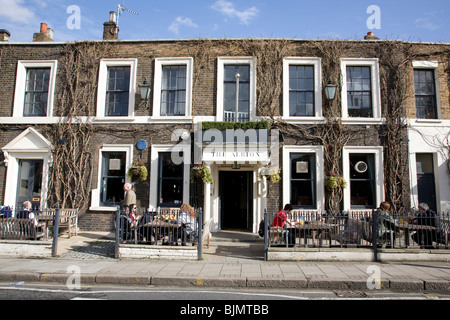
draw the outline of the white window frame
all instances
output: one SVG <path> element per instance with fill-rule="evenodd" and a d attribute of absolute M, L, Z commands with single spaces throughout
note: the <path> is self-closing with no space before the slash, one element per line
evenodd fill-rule
<path fill-rule="evenodd" d="M 35 60 L 22 60 L 18 61 L 15 91 L 14 108 L 13 113 L 13 117 L 21 118 L 25 118 L 24 115 L 25 97 L 27 78 L 27 69 L 34 68 L 50 68 L 50 72 L 47 107 L 47 113 L 46 117 L 26 117 L 28 120 L 36 118 L 48 118 L 53 116 L 54 99 L 56 80 L 58 61 L 56 60 L 37 61 Z"/>
<path fill-rule="evenodd" d="M 437 119 L 420 119 L 416 117 L 416 122 L 434 122 L 442 120 L 441 107 L 441 102 L 439 80 L 439 62 L 435 61 L 412 61 L 413 72 L 414 75 L 414 69 L 423 69 L 434 70 L 435 87 L 436 107 L 436 111 Z M 414 106 L 416 109 L 415 96 L 415 90 L 414 93 Z"/>
<path fill-rule="evenodd" d="M 325 193 L 324 170 L 324 151 L 323 146 L 283 146 L 283 167 L 282 174 L 283 200 L 283 204 L 290 203 L 291 189 L 291 174 L 290 153 L 308 153 L 316 155 L 316 191 L 317 209 L 314 209 L 320 212 L 325 210 Z"/>
<path fill-rule="evenodd" d="M 102 59 L 100 63 L 99 74 L 98 86 L 97 109 L 97 118 L 104 119 L 112 120 L 116 120 L 120 121 L 126 118 L 134 117 L 135 106 L 136 84 L 136 80 L 138 60 L 136 59 Z M 106 97 L 107 87 L 108 71 L 108 67 L 130 67 L 130 75 L 129 96 L 128 113 L 128 117 L 116 117 L 106 116 Z"/>
<path fill-rule="evenodd" d="M 224 121 L 224 67 L 229 64 L 236 65 L 250 65 L 250 92 L 249 115 L 249 121 L 256 121 L 256 87 L 257 81 L 256 72 L 257 74 L 256 65 L 256 58 L 252 57 L 218 57 L 217 84 L 217 112 L 216 121 Z"/>
<path fill-rule="evenodd" d="M 380 83 L 379 61 L 376 57 L 372 59 L 368 58 L 362 58 L 358 59 L 352 58 L 343 58 L 341 61 L 342 83 L 342 100 L 342 120 L 345 121 L 359 123 L 364 123 L 381 122 L 382 120 L 381 98 Z M 349 117 L 348 114 L 347 80 L 347 67 L 371 67 L 371 83 L 372 99 L 373 117 L 367 118 Z"/>
<path fill-rule="evenodd" d="M 158 202 L 158 191 L 159 169 L 159 153 L 175 152 L 177 157 L 179 152 L 183 152 L 184 173 L 183 182 L 183 203 L 189 203 L 190 187 L 190 166 L 191 152 L 190 145 L 183 145 L 151 145 L 151 164 L 150 187 L 150 204 L 149 211 L 153 211 L 157 210 Z"/>
<path fill-rule="evenodd" d="M 99 150 L 98 157 L 98 161 L 97 165 L 98 169 L 97 189 L 92 190 L 91 204 L 90 211 L 110 211 L 112 212 L 117 210 L 117 207 L 112 207 L 100 206 L 100 197 L 102 185 L 102 156 L 103 152 L 126 152 L 126 163 L 125 182 L 131 183 L 131 181 L 126 174 L 128 170 L 132 165 L 133 161 L 133 155 L 134 145 L 120 144 L 105 144 Z"/>
<path fill-rule="evenodd" d="M 375 204 L 374 204 L 376 208 L 385 198 L 384 175 L 384 160 L 383 147 L 380 146 L 376 147 L 364 146 L 360 147 L 353 146 L 349 147 L 343 147 L 343 177 L 347 182 L 348 186 L 344 190 L 343 201 L 344 207 L 344 211 L 351 210 L 351 196 L 350 173 L 350 163 L 349 154 L 374 154 L 374 160 L 376 173 L 375 182 L 376 193 Z"/>
<path fill-rule="evenodd" d="M 152 120 L 183 120 L 191 118 L 192 112 L 192 99 L 193 77 L 193 58 L 186 58 L 159 58 L 155 59 L 155 72 L 154 81 L 153 104 L 153 113 Z M 163 66 L 169 66 L 173 65 L 186 65 L 186 95 L 185 116 L 165 116 L 161 115 L 161 98 L 162 80 Z"/>
<path fill-rule="evenodd" d="M 320 58 L 296 57 L 289 57 L 284 59 L 283 64 L 283 115 L 282 119 L 287 120 L 302 120 L 306 121 L 311 120 L 320 120 L 322 117 L 322 64 Z M 314 97 L 315 101 L 314 102 L 315 113 L 314 117 L 290 116 L 290 87 L 289 82 L 290 74 L 289 70 L 291 65 L 308 66 L 314 66 Z"/>

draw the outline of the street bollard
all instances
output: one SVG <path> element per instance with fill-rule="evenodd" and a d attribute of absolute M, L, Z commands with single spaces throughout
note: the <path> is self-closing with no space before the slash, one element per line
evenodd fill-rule
<path fill-rule="evenodd" d="M 58 247 L 59 230 L 60 218 L 60 207 L 58 203 L 55 213 L 55 214 L 53 218 L 53 238 L 52 253 L 52 257 L 57 257 Z"/>
<path fill-rule="evenodd" d="M 115 233 L 115 259 L 119 259 L 119 247 L 120 239 L 119 235 L 120 229 L 120 206 L 117 206 L 116 214 Z"/>
<path fill-rule="evenodd" d="M 378 249 L 377 245 L 378 239 L 378 211 L 372 210 L 372 240 L 373 246 L 374 262 L 378 262 Z"/>
<path fill-rule="evenodd" d="M 264 211 L 264 261 L 268 261 L 268 253 L 269 239 L 268 222 L 268 218 L 267 207 Z"/>
<path fill-rule="evenodd" d="M 202 249 L 203 243 L 202 245 L 203 238 L 202 240 L 203 226 L 203 215 L 202 208 L 199 209 L 198 218 L 198 261 L 201 261 L 202 259 Z"/>

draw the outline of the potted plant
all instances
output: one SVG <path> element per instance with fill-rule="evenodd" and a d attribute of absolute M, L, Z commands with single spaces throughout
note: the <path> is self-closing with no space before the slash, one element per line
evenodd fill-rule
<path fill-rule="evenodd" d="M 135 161 L 131 167 L 128 170 L 127 176 L 130 178 L 131 178 L 135 179 L 133 180 L 146 181 L 148 177 L 148 171 L 146 167 L 143 163 Z"/>

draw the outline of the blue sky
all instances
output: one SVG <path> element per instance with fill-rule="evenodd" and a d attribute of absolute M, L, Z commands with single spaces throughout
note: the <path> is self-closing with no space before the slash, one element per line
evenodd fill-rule
<path fill-rule="evenodd" d="M 411 41 L 438 42 L 450 43 L 450 0 L 317 0 L 313 1 L 297 0 L 172 0 L 157 1 L 126 0 L 124 6 L 139 13 L 139 16 L 127 11 L 119 17 L 120 39 L 169 39 L 202 38 L 239 38 L 258 37 L 308 39 L 361 39 L 367 32 L 372 31 L 381 39 L 398 39 Z M 40 23 L 45 22 L 55 31 L 54 41 L 101 40 L 103 32 L 103 23 L 109 20 L 109 11 L 117 11 L 117 6 L 124 0 L 0 0 L 0 29 L 8 29 L 11 33 L 11 42 L 32 41 L 33 33 L 39 32 Z M 378 6 L 380 15 L 373 11 L 368 12 L 368 8 L 373 5 Z M 79 8 L 80 15 L 68 9 Z M 379 26 L 374 26 L 374 22 L 379 22 Z"/>

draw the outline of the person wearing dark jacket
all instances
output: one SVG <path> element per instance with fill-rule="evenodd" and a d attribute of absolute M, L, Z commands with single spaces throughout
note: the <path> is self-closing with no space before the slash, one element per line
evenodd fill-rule
<path fill-rule="evenodd" d="M 428 205 L 424 203 L 420 203 L 418 208 L 419 213 L 417 217 L 412 221 L 413 224 L 425 226 L 436 227 L 436 214 L 431 210 L 430 210 Z M 437 234 L 436 230 L 420 229 L 411 236 L 414 241 L 422 247 L 426 249 L 434 248 L 432 242 L 437 240 Z"/>

